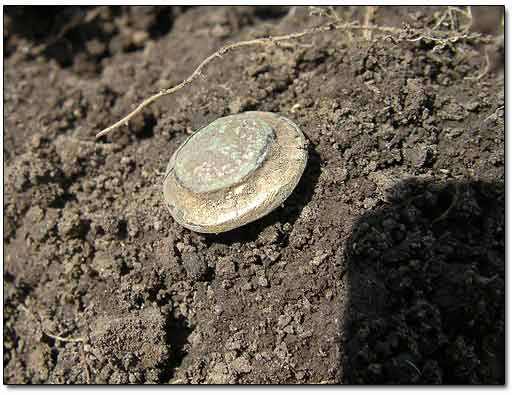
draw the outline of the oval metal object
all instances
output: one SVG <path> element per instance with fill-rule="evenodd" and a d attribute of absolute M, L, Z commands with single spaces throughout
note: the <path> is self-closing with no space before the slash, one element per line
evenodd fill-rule
<path fill-rule="evenodd" d="M 303 134 L 295 124 L 288 119 L 274 113 L 253 111 L 220 118 L 194 133 L 175 151 L 168 164 L 163 186 L 164 201 L 174 219 L 186 228 L 202 233 L 219 233 L 234 229 L 264 216 L 282 204 L 289 196 L 298 183 L 307 163 L 307 143 Z"/>

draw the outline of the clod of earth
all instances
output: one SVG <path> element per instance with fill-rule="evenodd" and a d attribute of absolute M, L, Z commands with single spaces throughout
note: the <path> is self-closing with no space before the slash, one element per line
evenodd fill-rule
<path fill-rule="evenodd" d="M 307 146 L 305 136 L 294 123 L 283 117 L 272 113 L 254 111 L 223 117 L 196 132 L 183 143 L 172 156 L 167 167 L 163 188 L 164 200 L 173 218 L 186 228 L 203 233 L 221 233 L 236 228 L 263 217 L 283 203 L 296 187 L 307 163 Z"/>

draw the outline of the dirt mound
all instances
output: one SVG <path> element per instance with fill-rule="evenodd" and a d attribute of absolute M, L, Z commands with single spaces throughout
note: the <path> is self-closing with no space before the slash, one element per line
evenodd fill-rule
<path fill-rule="evenodd" d="M 204 58 L 227 43 L 258 37 L 296 32 L 325 22 L 302 7 L 87 7 L 29 8 L 5 7 L 4 58 L 4 379 L 7 384 L 27 383 L 503 383 L 505 323 L 504 170 L 504 92 L 500 32 L 468 24 L 469 31 L 496 35 L 489 45 L 470 38 L 443 45 L 427 38 L 408 40 L 411 30 L 435 27 L 449 34 L 465 27 L 452 25 L 446 8 L 382 7 L 375 9 L 348 7 L 335 9 L 340 19 L 393 27 L 404 32 L 385 34 L 361 30 L 333 31 L 277 47 L 245 48 L 217 61 L 193 85 L 152 105 L 126 126 L 97 142 L 94 135 L 124 115 L 149 94 L 181 82 Z M 309 140 L 309 163 L 297 188 L 283 206 L 262 219 L 235 230 L 217 235 L 194 234 L 174 222 L 162 202 L 162 176 L 171 154 L 191 132 L 222 116 L 249 110 L 278 112 L 296 122 Z M 460 26 L 468 22 L 468 15 L 452 10 Z"/>

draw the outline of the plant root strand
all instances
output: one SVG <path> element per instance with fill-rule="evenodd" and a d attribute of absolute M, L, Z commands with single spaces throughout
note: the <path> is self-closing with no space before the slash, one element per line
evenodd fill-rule
<path fill-rule="evenodd" d="M 419 36 L 409 41 L 418 41 L 422 39 L 430 40 L 441 46 L 467 39 L 487 39 L 479 33 L 467 34 L 453 34 L 453 32 L 445 32 L 441 31 L 435 32 L 440 37 L 435 37 L 432 35 L 425 35 L 425 30 L 407 28 L 407 29 L 384 26 L 372 25 L 362 25 L 356 22 L 348 23 L 337 23 L 331 22 L 326 24 L 300 32 L 279 36 L 273 36 L 243 41 L 227 45 L 223 47 L 203 60 L 190 76 L 177 85 L 170 88 L 164 89 L 142 101 L 136 108 L 124 117 L 110 126 L 100 131 L 96 136 L 96 139 L 106 135 L 115 129 L 123 125 L 127 125 L 130 120 L 144 109 L 162 97 L 173 94 L 189 85 L 201 76 L 204 69 L 214 60 L 218 58 L 222 58 L 227 54 L 239 48 L 255 46 L 275 46 L 288 47 L 282 44 L 286 41 L 295 40 L 320 33 L 337 30 L 341 31 L 362 30 L 363 32 L 376 31 L 383 33 L 407 33 Z M 327 9 L 331 12 L 328 14 L 330 21 L 339 21 L 340 19 L 333 9 Z M 320 14 L 319 8 L 313 7 L 313 12 Z"/>
<path fill-rule="evenodd" d="M 44 326 L 40 318 L 33 312 L 23 305 L 19 305 L 18 308 L 28 314 L 32 316 L 38 323 L 44 335 L 55 340 L 63 342 L 72 342 L 81 343 L 80 350 L 82 366 L 84 371 L 85 376 L 86 384 L 91 384 L 91 377 L 89 367 L 85 353 L 84 348 L 86 341 L 85 337 L 78 337 L 74 338 L 70 337 L 63 337 L 50 333 Z"/>

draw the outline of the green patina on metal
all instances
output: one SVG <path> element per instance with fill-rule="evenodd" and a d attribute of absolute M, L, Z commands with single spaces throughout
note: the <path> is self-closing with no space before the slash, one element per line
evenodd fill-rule
<path fill-rule="evenodd" d="M 238 114 L 218 119 L 190 137 L 177 154 L 175 164 L 175 176 L 182 186 L 196 193 L 212 192 L 230 187 L 240 183 L 248 176 L 261 166 L 266 156 L 268 149 L 275 137 L 274 129 L 266 122 L 246 114 Z"/>
<path fill-rule="evenodd" d="M 252 111 L 218 119 L 189 137 L 174 153 L 169 161 L 163 184 L 163 194 L 164 200 L 174 220 L 189 229 L 203 233 L 219 233 L 234 229 L 256 220 L 269 213 L 283 203 L 297 185 L 306 166 L 308 154 L 305 136 L 293 122 L 277 114 L 267 112 Z"/>

